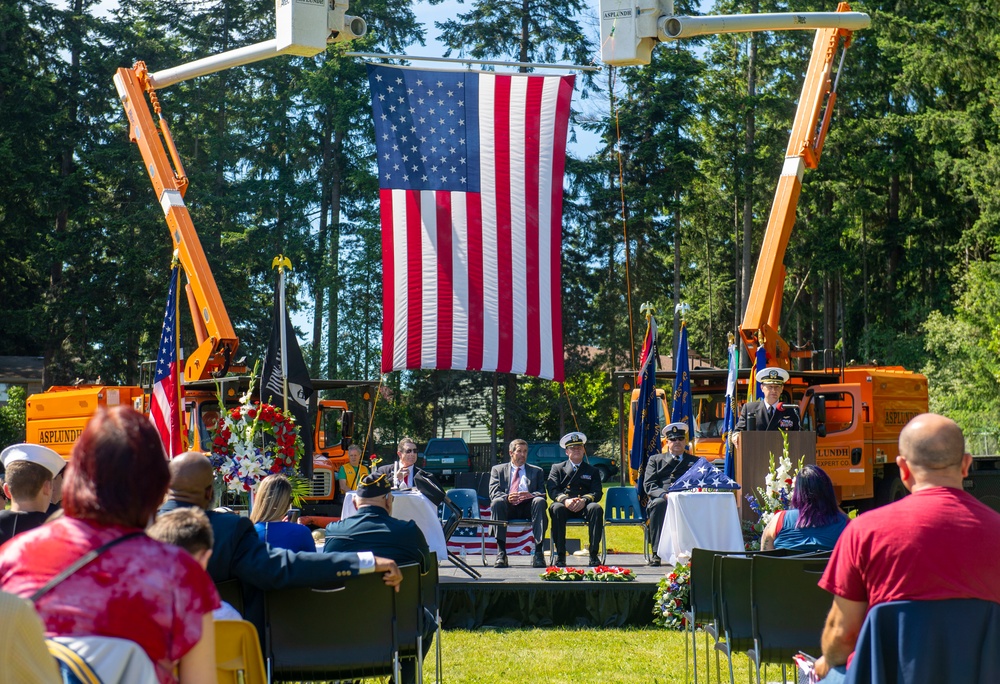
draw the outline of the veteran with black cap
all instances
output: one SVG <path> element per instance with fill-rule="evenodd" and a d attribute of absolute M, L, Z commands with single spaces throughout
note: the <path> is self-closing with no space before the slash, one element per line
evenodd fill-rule
<path fill-rule="evenodd" d="M 697 458 L 687 451 L 689 427 L 686 422 L 674 422 L 665 426 L 661 432 L 661 436 L 666 442 L 664 451 L 649 458 L 643 474 L 642 487 L 648 498 L 646 509 L 652 540 L 653 554 L 649 562 L 649 566 L 660 566 L 661 560 L 656 553 L 668 503 L 667 497 L 670 486 L 696 462 Z"/>
<path fill-rule="evenodd" d="M 738 446 L 740 433 L 747 430 L 768 431 L 798 431 L 800 427 L 798 408 L 793 404 L 783 404 L 780 400 L 784 385 L 789 379 L 789 373 L 782 368 L 770 367 L 763 370 L 757 377 L 764 395 L 764 400 L 748 402 L 742 408 L 739 419 L 731 437 L 733 444 Z"/>
<path fill-rule="evenodd" d="M 17 534 L 41 526 L 47 519 L 54 478 L 62 472 L 67 462 L 52 449 L 41 445 L 24 443 L 8 446 L 0 454 L 5 476 L 3 485 L 4 495 L 12 501 L 10 510 L 0 510 L 0 544 Z"/>
<path fill-rule="evenodd" d="M 590 566 L 600 565 L 599 550 L 603 533 L 603 509 L 598 503 L 604 495 L 599 471 L 584 460 L 586 437 L 582 432 L 571 432 L 561 438 L 560 446 L 566 450 L 567 460 L 553 465 L 546 481 L 546 490 L 553 502 L 549 509 L 551 520 L 551 532 L 556 554 L 555 565 L 562 567 L 566 565 L 566 522 L 570 517 L 587 519 L 589 531 Z"/>
<path fill-rule="evenodd" d="M 357 514 L 326 526 L 326 540 L 323 552 L 355 552 L 370 551 L 376 556 L 392 559 L 399 565 L 420 561 L 422 567 L 427 567 L 430 552 L 425 537 L 415 522 L 392 517 L 392 478 L 385 473 L 374 473 L 363 478 L 356 491 Z"/>

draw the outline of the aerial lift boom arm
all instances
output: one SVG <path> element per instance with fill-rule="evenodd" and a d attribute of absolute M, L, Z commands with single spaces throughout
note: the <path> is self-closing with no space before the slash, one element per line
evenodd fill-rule
<path fill-rule="evenodd" d="M 752 358 L 759 346 L 764 345 L 768 358 L 768 364 L 790 369 L 791 350 L 778 331 L 785 274 L 783 260 L 794 223 L 805 168 L 814 169 L 818 165 L 836 98 L 836 82 L 830 78 L 839 49 L 841 66 L 853 32 L 847 29 L 828 28 L 816 31 L 811 59 L 808 67 L 775 195 L 740 331 L 743 342 Z M 851 10 L 845 1 L 838 6 L 839 13 Z"/>
<path fill-rule="evenodd" d="M 329 42 L 349 40 L 365 35 L 367 27 L 363 19 L 346 14 L 348 0 L 333 0 L 330 4 L 276 1 L 276 38 L 157 72 L 149 72 L 144 62 L 137 62 L 132 68 L 119 68 L 113 79 L 128 118 L 130 140 L 138 145 L 155 192 L 166 219 L 173 244 L 188 280 L 187 293 L 198 345 L 185 361 L 185 380 L 189 382 L 223 376 L 229 371 L 239 342 L 184 200 L 188 180 L 156 94 L 156 88 L 165 87 L 186 79 L 285 54 L 312 56 L 325 50 Z M 158 115 L 155 121 L 151 109 Z"/>

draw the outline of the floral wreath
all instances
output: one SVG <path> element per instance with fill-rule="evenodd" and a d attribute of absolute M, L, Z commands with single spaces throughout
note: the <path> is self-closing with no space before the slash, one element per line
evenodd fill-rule
<path fill-rule="evenodd" d="M 540 574 L 540 578 L 545 581 L 583 581 L 585 574 L 584 570 L 572 567 L 566 567 L 550 566 L 546 568 L 545 572 Z"/>
<path fill-rule="evenodd" d="M 241 398 L 238 406 L 226 412 L 214 438 L 211 461 L 230 492 L 250 492 L 261 479 L 271 473 L 293 474 L 304 453 L 304 445 L 292 415 L 266 403 L 251 402 L 250 397 L 253 387 L 252 379 L 250 389 Z"/>
<path fill-rule="evenodd" d="M 586 578 L 591 581 L 612 582 L 627 582 L 634 581 L 636 578 L 631 569 L 615 566 L 599 565 L 590 570 L 586 574 Z"/>
<path fill-rule="evenodd" d="M 679 562 L 670 573 L 659 581 L 658 588 L 655 595 L 653 611 L 655 624 L 668 629 L 680 631 L 686 628 L 687 622 L 683 612 L 690 610 L 690 563 L 684 564 Z"/>

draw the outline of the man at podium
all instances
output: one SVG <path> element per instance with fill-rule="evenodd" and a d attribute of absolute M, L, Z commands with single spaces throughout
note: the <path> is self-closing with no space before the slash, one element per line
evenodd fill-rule
<path fill-rule="evenodd" d="M 739 419 L 731 437 L 734 446 L 738 446 L 740 433 L 744 431 L 797 431 L 801 429 L 797 406 L 783 404 L 780 400 L 784 385 L 789 379 L 789 373 L 781 368 L 773 367 L 764 369 L 757 379 L 761 386 L 764 396 L 763 400 L 748 402 L 742 408 Z"/>

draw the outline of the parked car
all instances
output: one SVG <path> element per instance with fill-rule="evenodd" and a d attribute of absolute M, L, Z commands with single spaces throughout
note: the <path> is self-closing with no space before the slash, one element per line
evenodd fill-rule
<path fill-rule="evenodd" d="M 431 438 L 423 452 L 418 454 L 418 466 L 442 480 L 453 480 L 456 473 L 470 472 L 470 456 L 468 447 L 463 438 Z"/>
<path fill-rule="evenodd" d="M 553 464 L 563 461 L 567 458 L 565 450 L 556 442 L 535 442 L 528 445 L 527 463 L 541 467 L 547 474 Z M 606 482 L 618 474 L 618 467 L 614 460 L 597 456 L 588 455 L 584 458 L 599 471 L 602 482 Z"/>

